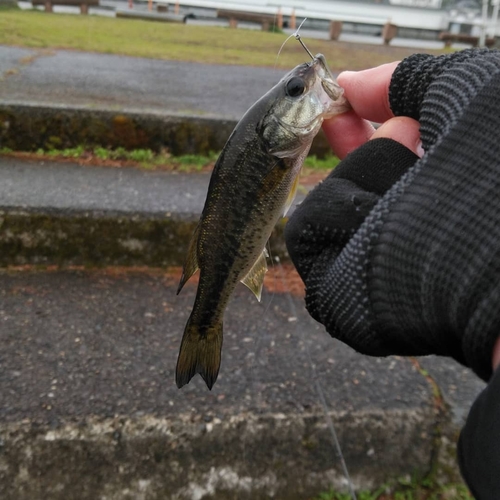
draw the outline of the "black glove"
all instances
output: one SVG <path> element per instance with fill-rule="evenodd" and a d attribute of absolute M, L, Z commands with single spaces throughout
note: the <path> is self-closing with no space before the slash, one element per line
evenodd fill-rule
<path fill-rule="evenodd" d="M 497 500 L 500 496 L 500 481 L 499 477 L 500 465 L 500 370 L 497 369 L 487 387 L 476 400 L 471 409 L 465 426 L 461 433 L 458 448 L 458 457 L 461 471 L 472 493 L 477 500 Z"/>
<path fill-rule="evenodd" d="M 325 181 L 311 192 L 289 221 L 285 234 L 289 253 L 306 285 L 306 305 L 312 316 L 325 325 L 329 333 L 362 353 L 380 356 L 393 354 L 412 355 L 436 354 L 450 356 L 470 367 L 484 380 L 491 379 L 492 348 L 500 333 L 500 55 L 497 51 L 470 50 L 436 58 L 426 55 L 411 56 L 397 67 L 390 85 L 390 105 L 395 115 L 409 116 L 419 120 L 425 156 L 419 160 L 404 147 L 390 140 L 370 141 L 349 155 Z M 458 451 L 462 472 L 474 494 L 481 500 L 500 498 L 500 409 L 498 370 L 489 387 L 475 403 L 461 437 Z"/>
<path fill-rule="evenodd" d="M 370 141 L 347 157 L 328 178 L 310 194 L 288 222 L 285 235 L 289 252 L 306 285 L 306 304 L 311 315 L 326 326 L 329 333 L 363 353 L 373 355 L 414 355 L 437 354 L 450 356 L 470 367 L 485 381 L 491 376 L 491 351 L 500 329 L 500 139 L 500 56 L 498 52 L 470 50 L 443 57 L 416 55 L 402 62 L 395 71 L 390 88 L 390 103 L 394 113 L 419 119 L 425 156 L 420 160 L 393 141 Z"/>

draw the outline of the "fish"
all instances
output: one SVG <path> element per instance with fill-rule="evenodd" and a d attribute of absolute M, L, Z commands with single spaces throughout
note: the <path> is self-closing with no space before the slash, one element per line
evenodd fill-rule
<path fill-rule="evenodd" d="M 312 55 L 312 61 L 298 65 L 247 110 L 229 137 L 213 169 L 202 214 L 190 242 L 177 294 L 193 274 L 200 270 L 196 297 L 182 337 L 176 368 L 176 385 L 180 388 L 187 384 L 195 374 L 200 374 L 210 391 L 218 376 L 221 361 L 224 311 L 237 284 L 241 282 L 249 288 L 260 302 L 265 272 L 267 273 L 266 244 L 275 225 L 290 207 L 296 193 L 301 167 L 324 120 L 349 110 L 350 105 L 328 67 L 324 55 Z"/>

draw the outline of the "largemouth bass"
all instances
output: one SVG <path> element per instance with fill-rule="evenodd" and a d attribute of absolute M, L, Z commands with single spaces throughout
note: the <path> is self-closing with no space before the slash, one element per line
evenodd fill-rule
<path fill-rule="evenodd" d="M 243 282 L 260 300 L 264 277 L 267 270 L 265 246 L 277 222 L 286 212 L 293 201 L 302 164 L 324 119 L 347 111 L 350 107 L 329 69 L 323 55 L 317 54 L 311 62 L 298 65 L 249 109 L 233 131 L 217 161 L 211 177 L 204 209 L 191 241 L 177 293 L 199 268 L 200 276 L 195 302 L 183 334 L 176 370 L 176 383 L 179 388 L 187 384 L 196 373 L 200 374 L 210 390 L 217 379 L 221 360 L 223 315 L 230 297 L 238 282 Z"/>

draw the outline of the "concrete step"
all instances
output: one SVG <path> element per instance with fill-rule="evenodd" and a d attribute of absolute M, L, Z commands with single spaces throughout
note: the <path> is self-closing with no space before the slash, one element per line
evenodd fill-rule
<path fill-rule="evenodd" d="M 94 167 L 68 163 L 24 161 L 0 156 L 0 265 L 35 263 L 39 264 L 130 265 L 146 265 L 159 266 L 182 265 L 190 238 L 203 207 L 208 185 L 210 173 L 185 174 L 127 168 Z M 283 222 L 280 222 L 271 240 L 271 252 L 273 256 L 286 257 L 286 250 L 282 236 Z M 305 195 L 299 192 L 297 203 Z"/>

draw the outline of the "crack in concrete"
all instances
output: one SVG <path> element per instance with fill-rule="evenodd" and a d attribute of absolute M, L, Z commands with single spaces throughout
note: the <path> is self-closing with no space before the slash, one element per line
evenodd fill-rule
<path fill-rule="evenodd" d="M 434 435 L 432 441 L 429 472 L 426 474 L 425 479 L 436 479 L 441 482 L 461 482 L 461 477 L 455 455 L 455 446 L 458 436 L 450 429 L 451 421 L 450 409 L 444 398 L 443 392 L 435 379 L 426 369 L 424 369 L 416 358 L 411 357 L 410 360 L 417 372 L 425 378 L 431 389 L 435 414 L 435 421 L 433 431 Z"/>
<path fill-rule="evenodd" d="M 428 371 L 424 369 L 416 358 L 410 356 L 410 361 L 416 369 L 426 380 L 429 384 L 432 392 L 433 397 L 433 401 L 434 407 L 438 410 L 442 411 L 446 411 L 446 404 L 441 390 L 438 384 L 434 378 L 430 375 Z"/>

